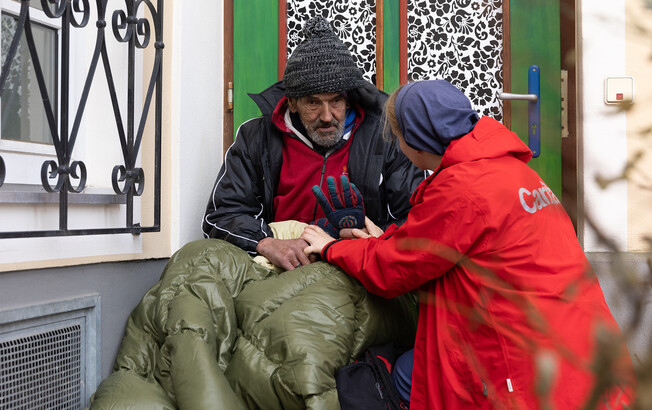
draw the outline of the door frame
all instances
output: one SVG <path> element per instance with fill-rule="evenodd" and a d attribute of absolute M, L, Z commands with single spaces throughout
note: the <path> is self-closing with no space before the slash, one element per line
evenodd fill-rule
<path fill-rule="evenodd" d="M 578 121 L 579 117 L 577 65 L 579 58 L 577 39 L 577 7 L 576 0 L 560 0 L 560 32 L 561 68 L 567 72 L 566 96 L 567 120 L 567 137 L 562 138 L 562 204 L 569 216 L 578 235 L 583 231 L 578 229 L 578 225 L 582 219 L 583 202 L 581 192 L 580 174 L 578 170 L 579 163 L 580 143 Z"/>
<path fill-rule="evenodd" d="M 232 102 L 229 102 L 229 93 L 232 96 L 229 92 L 229 83 L 233 84 L 234 74 L 234 0 L 224 0 L 224 17 L 223 15 L 224 33 L 223 45 L 224 49 L 223 76 L 224 84 L 223 107 L 223 123 L 222 146 L 222 159 L 224 160 L 228 147 L 230 147 L 234 141 L 234 123 Z"/>

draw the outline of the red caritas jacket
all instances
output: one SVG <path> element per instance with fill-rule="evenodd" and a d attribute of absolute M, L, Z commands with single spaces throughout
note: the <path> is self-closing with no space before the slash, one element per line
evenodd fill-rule
<path fill-rule="evenodd" d="M 577 240 L 570 220 L 556 197 L 536 173 L 525 164 L 531 159 L 531 151 L 516 135 L 491 118 L 482 117 L 472 132 L 452 142 L 445 152 L 440 166 L 412 195 L 412 209 L 401 228 L 390 227 L 382 237 L 363 240 L 339 240 L 324 249 L 321 256 L 357 278 L 373 293 L 389 298 L 418 289 L 420 309 L 414 360 L 411 409 L 532 409 L 539 408 L 578 409 L 587 401 L 595 382 L 590 366 L 597 349 L 597 335 L 605 333 L 619 338 L 619 330 L 609 310 L 598 282 Z M 630 389 L 617 387 L 601 397 L 600 406 L 619 408 L 630 400 Z M 619 343 L 620 368 L 609 375 L 629 377 L 632 365 L 626 347 Z"/>

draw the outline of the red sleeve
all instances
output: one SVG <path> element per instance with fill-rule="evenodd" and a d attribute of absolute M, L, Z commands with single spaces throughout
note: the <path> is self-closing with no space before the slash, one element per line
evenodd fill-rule
<path fill-rule="evenodd" d="M 390 235 L 386 234 L 378 238 L 343 240 L 332 243 L 322 254 L 323 259 L 341 267 L 344 271 L 360 280 L 369 291 L 387 298 L 391 298 L 410 291 L 435 278 L 442 276 L 467 254 L 473 246 L 477 246 L 487 225 L 483 215 L 473 201 L 463 195 L 450 195 L 451 188 L 438 183 L 436 188 L 432 186 L 428 187 L 421 202 L 413 206 L 405 223 Z"/>
<path fill-rule="evenodd" d="M 398 228 L 399 227 L 395 224 L 391 224 L 391 225 L 387 227 L 388 228 L 384 231 L 383 235 L 380 236 L 381 239 L 385 238 L 394 234 L 394 233 Z"/>

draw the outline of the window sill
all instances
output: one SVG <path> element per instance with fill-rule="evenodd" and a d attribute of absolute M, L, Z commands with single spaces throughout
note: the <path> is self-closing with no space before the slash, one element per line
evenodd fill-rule
<path fill-rule="evenodd" d="M 60 200 L 60 193 L 51 193 L 46 191 L 42 186 L 22 184 L 5 184 L 0 189 L 0 204 L 58 204 Z M 122 195 L 117 195 L 109 189 L 97 189 L 87 188 L 81 193 L 69 193 L 68 198 L 68 204 L 95 205 L 121 205 L 126 203 L 126 196 Z"/>

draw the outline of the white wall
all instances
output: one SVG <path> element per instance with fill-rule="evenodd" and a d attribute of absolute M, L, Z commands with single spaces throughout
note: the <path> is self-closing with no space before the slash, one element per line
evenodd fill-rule
<path fill-rule="evenodd" d="M 222 161 L 223 97 L 223 0 L 206 0 L 180 1 L 173 2 L 173 10 L 174 26 L 173 67 L 171 67 L 173 80 L 168 91 L 171 95 L 173 103 L 172 136 L 172 235 L 171 246 L 173 252 L 191 240 L 201 238 L 201 222 L 211 189 Z"/>
<path fill-rule="evenodd" d="M 607 106 L 604 101 L 604 79 L 611 76 L 626 76 L 625 31 L 625 0 L 582 0 L 579 12 L 579 30 L 580 60 L 579 69 L 580 105 L 581 109 L 579 129 L 582 142 L 580 146 L 580 172 L 584 195 L 583 199 L 586 216 L 595 221 L 601 231 L 614 241 L 620 250 L 627 251 L 627 181 L 623 180 L 612 184 L 605 188 L 599 186 L 595 177 L 613 178 L 621 174 L 627 162 L 626 113 L 615 106 Z M 584 250 L 588 252 L 596 252 L 606 250 L 595 235 L 595 231 L 585 222 L 582 233 Z"/>
<path fill-rule="evenodd" d="M 579 131 L 581 142 L 579 147 L 580 163 L 579 170 L 586 216 L 594 221 L 604 235 L 613 242 L 619 252 L 607 249 L 597 236 L 595 230 L 585 222 L 580 233 L 585 251 L 600 281 L 607 303 L 626 337 L 629 350 L 636 365 L 650 353 L 652 326 L 652 291 L 648 285 L 650 270 L 647 259 L 650 255 L 650 246 L 643 243 L 640 238 L 650 234 L 649 201 L 640 201 L 649 197 L 649 188 L 640 188 L 639 181 L 650 181 L 650 168 L 639 165 L 636 171 L 623 178 L 623 172 L 634 155 L 631 145 L 636 145 L 632 135 L 638 134 L 638 146 L 649 158 L 650 150 L 649 139 L 640 138 L 640 130 L 650 126 L 650 91 L 644 87 L 652 73 L 652 63 L 649 58 L 652 48 L 649 35 L 642 31 L 637 21 L 649 21 L 649 8 L 642 11 L 645 0 L 579 0 L 579 96 L 580 116 Z M 605 77 L 634 76 L 634 103 L 630 106 L 607 105 L 604 101 Z M 614 178 L 618 181 L 603 187 L 596 182 L 597 175 L 607 179 Z M 632 45 L 646 44 L 636 52 Z M 643 68 L 632 65 L 632 61 L 643 64 Z M 633 5 L 639 10 L 632 13 Z M 643 112 L 637 117 L 632 114 Z"/>

